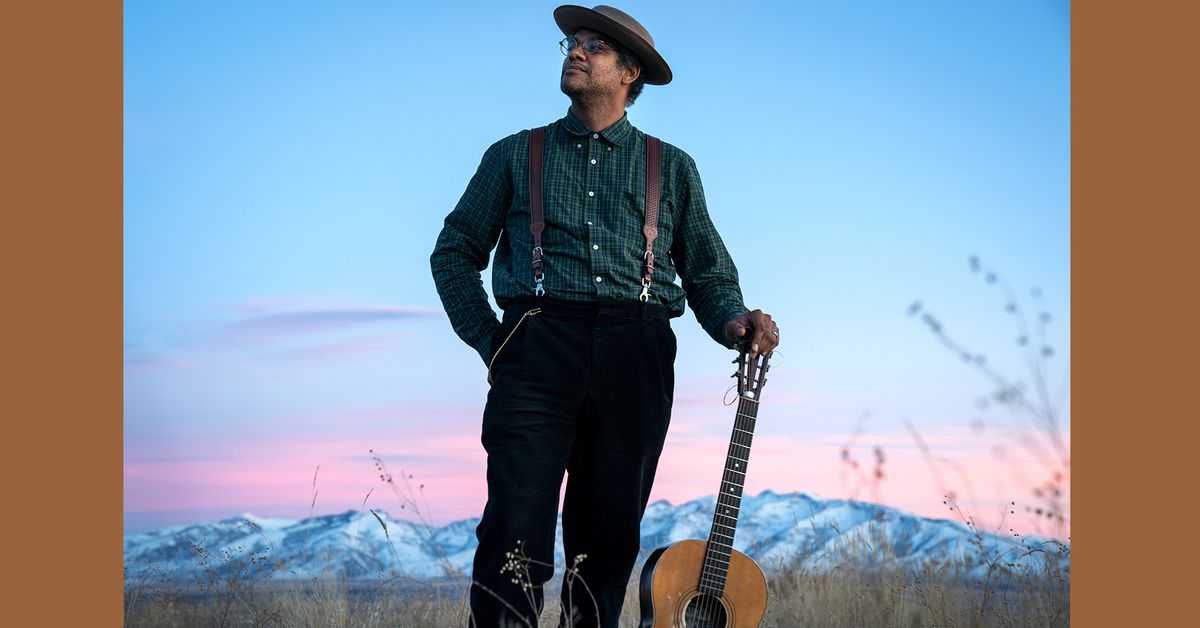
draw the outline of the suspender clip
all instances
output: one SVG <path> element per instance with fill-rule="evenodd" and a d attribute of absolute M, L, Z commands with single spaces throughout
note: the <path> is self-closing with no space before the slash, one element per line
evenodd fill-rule
<path fill-rule="evenodd" d="M 650 285 L 649 281 L 644 279 L 642 283 L 642 290 L 639 296 L 640 301 L 647 302 L 649 298 L 649 294 L 648 290 Z"/>

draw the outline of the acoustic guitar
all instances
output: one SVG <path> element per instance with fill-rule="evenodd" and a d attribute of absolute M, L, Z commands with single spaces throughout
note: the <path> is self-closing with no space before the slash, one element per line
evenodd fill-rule
<path fill-rule="evenodd" d="M 761 390 L 766 380 L 769 355 L 761 354 L 753 360 L 748 359 L 748 346 L 743 346 L 737 360 L 738 406 L 711 529 L 708 540 L 685 540 L 655 550 L 648 558 L 640 579 L 641 628 L 745 628 L 758 626 L 764 616 L 768 594 L 765 576 L 756 563 L 748 556 L 732 548 Z"/>

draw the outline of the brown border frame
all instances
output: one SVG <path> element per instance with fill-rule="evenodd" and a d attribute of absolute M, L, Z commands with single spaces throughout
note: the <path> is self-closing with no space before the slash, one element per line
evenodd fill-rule
<path fill-rule="evenodd" d="M 17 626 L 85 626 L 120 625 L 122 616 L 123 447 L 122 428 L 123 360 L 122 151 L 122 5 L 117 2 L 36 3 L 6 3 L 0 45 L 3 68 L 3 186 L 3 256 L 6 378 L 4 384 L 5 507 L 3 538 L 7 539 L 6 568 L 13 581 L 6 592 L 5 624 Z"/>
<path fill-rule="evenodd" d="M 1168 421 L 1189 427 L 1190 355 L 1183 347 L 1196 319 L 1192 303 L 1164 308 L 1156 300 L 1193 291 L 1189 248 L 1195 205 L 1197 102 L 1194 73 L 1196 8 L 1161 10 L 1166 3 L 1088 2 L 1072 7 L 1072 177 L 1073 311 L 1085 313 L 1074 322 L 1080 425 L 1075 431 L 1073 619 L 1081 625 L 1168 625 L 1184 611 L 1191 542 L 1184 511 L 1192 441 Z M 5 74 L 4 248 L 8 377 L 5 387 L 8 485 L 4 535 L 10 542 L 10 625 L 117 625 L 122 613 L 122 253 L 122 4 L 79 1 L 71 4 L 19 3 L 8 8 L 1 45 Z"/>

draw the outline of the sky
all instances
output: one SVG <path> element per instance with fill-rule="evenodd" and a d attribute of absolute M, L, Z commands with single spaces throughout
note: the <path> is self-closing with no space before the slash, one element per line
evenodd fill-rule
<path fill-rule="evenodd" d="M 561 61 L 552 3 L 238 2 L 168 3 L 124 2 L 124 506 L 126 533 L 241 514 L 295 517 L 371 508 L 406 517 L 400 498 L 380 479 L 373 455 L 422 494 L 421 517 L 438 524 L 482 514 L 487 466 L 478 431 L 487 389 L 485 366 L 454 334 L 438 298 L 428 260 L 438 233 L 489 144 L 516 131 L 554 122 L 570 103 L 557 87 Z M 628 2 L 618 5 L 645 25 L 675 75 L 671 85 L 648 86 L 628 112 L 631 124 L 685 150 L 696 160 L 712 218 L 736 263 L 748 307 L 770 312 L 782 332 L 760 409 L 745 490 L 804 491 L 819 497 L 874 500 L 936 518 L 972 517 L 988 530 L 1064 537 L 1069 534 L 1070 186 L 1070 28 L 1068 3 L 1048 0 L 995 3 L 931 2 Z M 652 497 L 678 503 L 716 492 L 735 410 L 725 404 L 733 354 L 708 338 L 689 311 L 672 322 L 678 341 L 674 410 Z M 1045 484 L 1057 473 L 1066 525 L 1048 523 Z M 999 403 L 997 376 L 1020 388 L 1031 406 Z M 1053 408 L 1053 423 L 1039 422 L 1030 408 Z"/>

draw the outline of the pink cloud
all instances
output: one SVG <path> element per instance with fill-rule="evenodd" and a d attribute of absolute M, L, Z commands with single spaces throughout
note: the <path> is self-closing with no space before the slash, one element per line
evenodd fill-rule
<path fill-rule="evenodd" d="M 277 418 L 292 427 L 287 430 L 272 427 L 240 432 L 235 442 L 226 435 L 184 437 L 174 451 L 149 451 L 140 443 L 129 448 L 125 474 L 127 511 L 227 508 L 231 513 L 247 509 L 264 515 L 305 516 L 309 508 L 313 472 L 319 463 L 317 514 L 359 507 L 364 496 L 373 489 L 369 505 L 399 516 L 400 501 L 380 479 L 368 451 L 378 452 L 394 475 L 413 473 L 415 486 L 423 485 L 431 516 L 437 524 L 481 514 L 486 498 L 486 456 L 479 442 L 480 408 L 468 406 L 452 407 L 380 407 L 338 417 L 318 415 Z M 825 434 L 803 439 L 764 428 L 755 436 L 746 489 L 753 494 L 769 488 L 779 492 L 803 491 L 825 498 L 848 498 L 878 501 L 930 517 L 953 518 L 958 515 L 942 503 L 945 492 L 954 491 L 960 505 L 987 527 L 1016 524 L 1022 533 L 1038 532 L 1036 522 L 1024 509 L 1034 504 L 1030 490 L 1046 476 L 1038 461 L 1015 453 L 998 457 L 991 441 L 965 429 L 925 429 L 921 435 L 935 456 L 931 464 L 906 434 L 865 434 L 849 447 L 849 457 L 860 466 L 855 471 L 843 460 L 842 450 L 851 439 L 845 434 Z M 705 424 L 685 414 L 675 416 L 661 460 L 652 497 L 678 503 L 716 492 L 729 440 L 729 418 Z M 882 479 L 873 480 L 876 446 L 883 451 Z M 1000 516 L 1009 501 L 1018 502 L 1006 522 Z M 197 459 L 194 452 L 204 452 L 213 459 Z"/>

